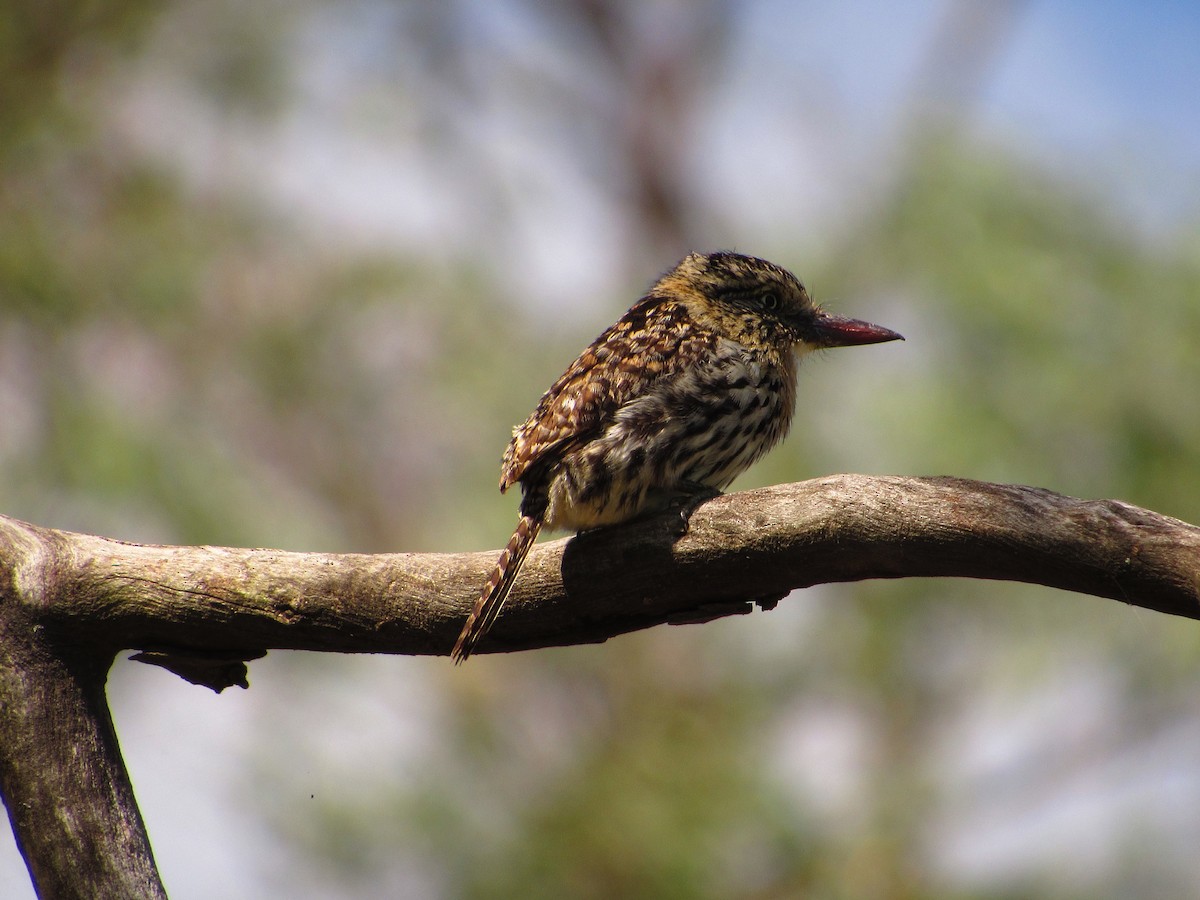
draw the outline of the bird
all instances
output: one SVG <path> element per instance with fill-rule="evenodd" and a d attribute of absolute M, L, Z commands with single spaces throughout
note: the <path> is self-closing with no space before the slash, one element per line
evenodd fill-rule
<path fill-rule="evenodd" d="M 897 332 L 871 323 L 827 313 L 813 302 L 803 284 L 788 270 L 767 260 L 727 251 L 690 253 L 663 275 L 619 319 L 590 344 L 544 394 L 528 419 L 515 428 L 502 461 L 499 485 L 502 493 L 519 483 L 522 491 L 518 523 L 464 624 L 450 655 L 457 664 L 467 660 L 496 620 L 541 530 L 584 531 L 626 522 L 663 510 L 681 499 L 718 493 L 787 435 L 795 411 L 797 359 L 812 350 L 904 340 Z"/>

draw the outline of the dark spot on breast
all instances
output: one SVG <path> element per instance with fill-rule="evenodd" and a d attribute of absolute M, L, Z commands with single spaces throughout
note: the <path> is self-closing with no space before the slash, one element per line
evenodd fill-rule
<path fill-rule="evenodd" d="M 733 442 L 738 439 L 739 436 L 737 430 L 732 430 L 725 434 L 724 439 L 719 442 L 716 446 L 716 449 L 722 452 L 726 452 L 733 446 Z"/>
<path fill-rule="evenodd" d="M 580 501 L 586 501 L 607 495 L 612 483 L 612 471 L 604 460 L 593 460 L 585 485 L 579 496 Z"/>
<path fill-rule="evenodd" d="M 712 405 L 706 410 L 706 414 L 712 419 L 721 419 L 729 416 L 738 409 L 738 402 L 734 397 L 726 395 L 717 403 Z"/>

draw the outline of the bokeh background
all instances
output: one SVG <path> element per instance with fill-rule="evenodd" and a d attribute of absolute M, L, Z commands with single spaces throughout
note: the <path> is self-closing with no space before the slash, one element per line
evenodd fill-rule
<path fill-rule="evenodd" d="M 516 502 L 495 493 L 498 461 L 510 431 L 574 354 L 687 249 L 732 248 L 792 267 L 828 307 L 900 329 L 907 343 L 829 353 L 805 366 L 795 434 L 739 486 L 795 480 L 834 471 L 951 475 L 1036 484 L 1083 497 L 1113 497 L 1200 522 L 1200 10 L 1192 2 L 650 0 L 384 2 L 285 0 L 9 0 L 0 11 L 0 511 L 32 522 L 140 541 L 359 551 L 495 549 L 508 537 Z M 945 898 L 1190 896 L 1200 880 L 1200 624 L 1036 587 L 966 581 L 912 580 L 815 588 L 792 595 L 771 613 L 633 635 L 596 647 L 449 661 L 275 653 L 251 666 L 252 689 L 216 696 L 157 669 L 119 661 L 109 683 L 117 728 L 172 898 L 846 897 Z M 0 838 L 0 896 L 33 896 L 8 830 Z"/>

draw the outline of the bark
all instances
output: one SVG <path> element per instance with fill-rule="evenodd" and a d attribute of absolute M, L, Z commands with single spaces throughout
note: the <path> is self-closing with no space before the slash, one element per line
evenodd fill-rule
<path fill-rule="evenodd" d="M 245 682 L 245 663 L 272 648 L 435 655 L 447 655 L 497 553 L 342 555 L 254 549 L 141 545 L 54 530 L 0 518 L 0 784 L 19 844 L 42 896 L 163 896 L 104 700 L 104 680 L 114 654 L 123 649 L 215 690 Z M 690 511 L 672 511 L 647 520 L 552 542 L 535 548 L 493 632 L 478 647 L 479 654 L 593 642 L 660 623 L 698 621 L 772 606 L 791 590 L 819 583 L 913 576 L 952 576 L 1023 581 L 1105 597 L 1170 614 L 1200 619 L 1200 528 L 1114 500 L 1080 501 L 1042 489 L 953 479 L 841 475 L 715 498 Z"/>
<path fill-rule="evenodd" d="M 70 542 L 51 539 L 51 534 L 0 518 L 0 787 L 16 839 L 40 898 L 165 898 L 144 826 L 119 749 L 103 690 L 114 653 L 109 649 L 65 638 L 54 620 L 43 618 L 53 605 L 70 605 L 70 596 L 58 593 L 56 579 L 59 570 L 48 552 Z"/>

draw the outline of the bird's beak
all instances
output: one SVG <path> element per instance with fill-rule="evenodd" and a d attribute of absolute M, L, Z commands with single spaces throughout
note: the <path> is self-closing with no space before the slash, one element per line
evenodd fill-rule
<path fill-rule="evenodd" d="M 890 329 L 864 321 L 819 312 L 809 326 L 809 342 L 820 347 L 836 347 L 872 344 L 904 339 L 902 335 Z"/>

